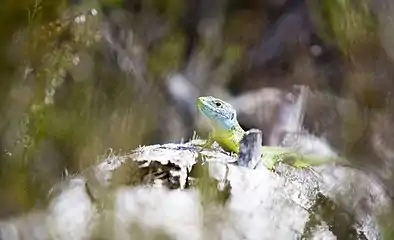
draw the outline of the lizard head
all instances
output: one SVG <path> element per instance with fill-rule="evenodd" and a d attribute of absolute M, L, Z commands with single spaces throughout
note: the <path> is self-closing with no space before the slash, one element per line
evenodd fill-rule
<path fill-rule="evenodd" d="M 233 106 L 226 102 L 222 100 L 215 98 L 211 96 L 207 96 L 203 97 L 199 97 L 197 100 L 197 106 L 199 110 L 205 117 L 213 128 L 217 129 L 217 128 L 225 130 L 233 129 L 234 127 L 238 126 L 236 115 L 236 111 Z"/>

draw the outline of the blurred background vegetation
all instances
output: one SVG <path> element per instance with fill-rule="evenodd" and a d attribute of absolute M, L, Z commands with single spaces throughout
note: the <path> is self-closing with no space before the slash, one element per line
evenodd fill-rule
<path fill-rule="evenodd" d="M 287 89 L 295 84 L 306 84 L 314 90 L 327 92 L 333 95 L 354 99 L 363 110 L 374 111 L 385 109 L 392 112 L 387 100 L 393 87 L 391 18 L 394 8 L 390 1 L 312 0 L 249 0 L 245 1 L 231 0 L 58 0 L 2 0 L 0 4 L 0 148 L 0 218 L 27 211 L 33 207 L 45 207 L 49 188 L 68 174 L 74 174 L 98 161 L 98 157 L 108 151 L 128 150 L 144 144 L 161 143 L 190 138 L 196 126 L 191 108 L 178 105 L 169 86 L 168 77 L 181 72 L 198 93 L 189 97 L 192 103 L 197 96 L 216 93 L 219 97 L 238 95 L 267 86 Z M 360 148 L 365 138 L 360 136 L 365 126 L 363 111 L 344 120 L 341 134 L 342 150 L 352 155 L 361 155 Z M 179 85 L 176 91 L 184 91 Z"/>

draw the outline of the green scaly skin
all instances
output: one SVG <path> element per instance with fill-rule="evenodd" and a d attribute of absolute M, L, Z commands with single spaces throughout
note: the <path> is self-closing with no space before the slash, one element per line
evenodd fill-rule
<path fill-rule="evenodd" d="M 245 132 L 240 126 L 237 120 L 235 109 L 228 103 L 222 100 L 209 96 L 204 97 L 199 97 L 197 100 L 197 107 L 212 128 L 208 139 L 204 145 L 204 147 L 211 147 L 215 141 L 226 151 L 238 154 L 239 152 L 239 143 L 245 134 Z M 332 163 L 335 159 L 314 155 L 306 155 L 299 153 L 292 148 L 286 147 L 262 146 L 262 160 L 270 170 L 274 168 L 275 164 L 280 161 L 285 161 L 291 159 L 292 161 L 290 165 L 297 168 L 304 168 L 313 165 L 320 165 L 326 163 Z"/>

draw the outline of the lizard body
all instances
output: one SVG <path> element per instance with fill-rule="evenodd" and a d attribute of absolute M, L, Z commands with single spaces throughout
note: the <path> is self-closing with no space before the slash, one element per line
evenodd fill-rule
<path fill-rule="evenodd" d="M 239 144 L 246 132 L 242 129 L 237 120 L 237 116 L 236 111 L 232 105 L 222 100 L 209 96 L 197 98 L 197 107 L 209 124 L 211 128 L 211 131 L 208 140 L 204 146 L 210 147 L 215 141 L 226 151 L 238 154 L 239 152 Z M 286 158 L 293 160 L 292 166 L 299 168 L 307 167 L 310 165 L 318 165 L 329 162 L 333 162 L 333 158 L 330 158 L 313 155 L 306 156 L 289 147 L 269 146 L 262 146 L 263 157 L 266 162 L 268 162 L 267 166 L 270 170 L 274 167 L 275 163 Z"/>

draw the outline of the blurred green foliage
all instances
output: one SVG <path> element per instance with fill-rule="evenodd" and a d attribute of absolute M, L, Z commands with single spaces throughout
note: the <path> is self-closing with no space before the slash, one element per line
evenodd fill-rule
<path fill-rule="evenodd" d="M 366 46 L 376 40 L 377 21 L 372 15 L 368 6 L 368 2 L 364 0 L 357 1 L 347 0 L 324 0 L 322 1 L 308 1 L 312 11 L 310 11 L 312 17 L 317 27 L 319 34 L 327 41 L 335 42 L 343 52 L 348 55 L 357 50 Z"/>
<path fill-rule="evenodd" d="M 0 35 L 1 43 L 0 62 L 1 90 L 1 114 L 0 129 L 2 137 L 2 153 L 0 161 L 0 203 L 3 207 L 0 211 L 1 216 L 28 210 L 34 206 L 45 206 L 49 189 L 64 176 L 65 172 L 74 173 L 96 162 L 98 156 L 103 154 L 108 148 L 119 149 L 130 149 L 142 143 L 150 118 L 149 111 L 154 111 L 154 105 L 151 110 L 139 107 L 137 101 L 133 101 L 133 90 L 128 83 L 129 79 L 117 69 L 109 67 L 99 52 L 100 34 L 98 30 L 100 21 L 98 1 L 87 1 L 77 6 L 66 5 L 67 1 L 44 1 L 7 1 L 0 4 L 1 12 Z M 76 70 L 80 65 L 82 70 Z"/>
<path fill-rule="evenodd" d="M 170 21 L 174 24 L 177 24 L 177 22 L 183 13 L 185 2 L 186 1 L 178 0 L 147 0 L 141 3 L 149 9 L 152 9 L 163 15 L 167 16 Z"/>
<path fill-rule="evenodd" d="M 158 46 L 153 48 L 150 52 L 148 63 L 148 67 L 150 72 L 153 76 L 163 78 L 173 71 L 176 71 L 180 67 L 184 54 L 183 50 L 185 49 L 185 41 L 183 35 L 180 33 L 175 32 L 163 41 L 163 43 Z"/>

